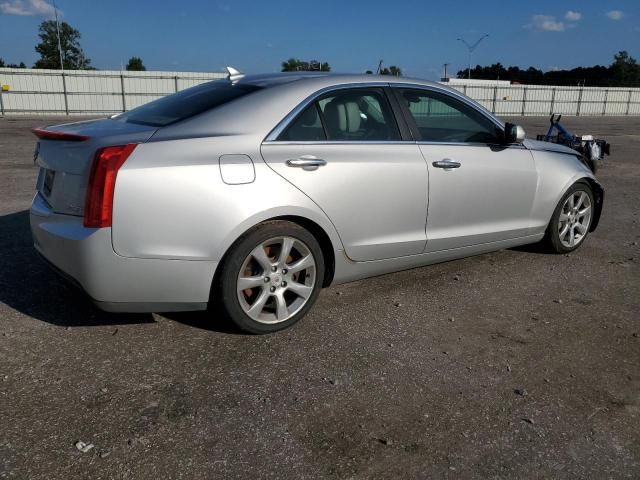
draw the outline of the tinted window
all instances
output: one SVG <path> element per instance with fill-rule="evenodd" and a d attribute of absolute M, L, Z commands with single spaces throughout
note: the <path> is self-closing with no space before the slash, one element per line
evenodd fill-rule
<path fill-rule="evenodd" d="M 295 141 L 320 141 L 324 140 L 353 141 L 393 141 L 401 139 L 397 125 L 385 95 L 381 89 L 351 89 L 330 93 L 311 105 L 298 117 L 294 121 L 278 140 Z"/>
<path fill-rule="evenodd" d="M 253 92 L 261 88 L 253 85 L 235 85 L 226 80 L 221 80 L 202 84 L 156 100 L 119 115 L 117 119 L 132 123 L 136 123 L 155 126 L 164 126 L 193 116 L 216 107 Z"/>
<path fill-rule="evenodd" d="M 460 101 L 448 95 L 420 90 L 402 90 L 401 95 L 415 121 L 418 130 L 423 141 L 454 143 L 458 142 L 467 143 L 493 143 L 499 141 L 500 129 L 480 112 Z"/>
<path fill-rule="evenodd" d="M 332 94 L 319 101 L 319 106 L 322 113 L 328 140 L 377 141 L 387 141 L 400 140 L 400 134 L 396 123 L 383 91 L 377 89 L 373 90 L 353 89 L 342 91 L 337 94 Z"/>
<path fill-rule="evenodd" d="M 287 141 L 321 141 L 326 140 L 325 132 L 320 117 L 317 103 L 313 103 L 299 116 L 292 123 L 283 133 L 278 140 Z"/>

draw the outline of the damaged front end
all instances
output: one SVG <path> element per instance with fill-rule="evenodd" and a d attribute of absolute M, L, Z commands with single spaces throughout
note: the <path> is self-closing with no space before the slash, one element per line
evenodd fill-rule
<path fill-rule="evenodd" d="M 550 126 L 547 134 L 537 135 L 537 140 L 564 145 L 580 153 L 582 160 L 591 170 L 595 174 L 600 166 L 600 162 L 604 160 L 604 155 L 610 155 L 611 151 L 610 144 L 605 140 L 593 138 L 593 135 L 574 135 L 564 128 L 560 123 L 562 115 L 552 114 L 550 118 Z"/>

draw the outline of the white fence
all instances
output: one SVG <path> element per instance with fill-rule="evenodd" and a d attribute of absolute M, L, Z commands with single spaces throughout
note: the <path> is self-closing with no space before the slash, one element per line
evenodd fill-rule
<path fill-rule="evenodd" d="M 224 73 L 99 71 L 67 71 L 0 68 L 0 85 L 4 86 L 0 94 L 0 111 L 1 115 L 14 114 L 69 114 L 105 115 L 130 109 L 165 95 L 214 79 L 225 77 Z M 452 83 L 448 85 L 476 100 L 498 115 L 511 116 L 544 116 L 553 113 L 582 116 L 609 115 L 613 116 L 640 115 L 640 88 L 612 88 L 506 85 L 502 83 L 479 85 L 473 82 L 468 84 Z"/>
<path fill-rule="evenodd" d="M 0 68 L 0 114 L 25 114 L 72 115 L 85 114 L 92 115 L 109 114 L 128 110 L 171 93 L 214 79 L 226 77 L 223 73 L 171 72 L 95 71 L 71 71 Z"/>
<path fill-rule="evenodd" d="M 563 87 L 559 86 L 504 85 L 465 85 L 451 84 L 450 86 L 474 99 L 491 111 L 499 115 L 508 116 L 542 116 L 554 113 L 579 116 L 617 116 L 640 115 L 640 88 Z"/>

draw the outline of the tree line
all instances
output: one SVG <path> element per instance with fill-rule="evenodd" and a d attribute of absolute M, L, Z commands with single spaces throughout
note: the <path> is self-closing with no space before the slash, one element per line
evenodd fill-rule
<path fill-rule="evenodd" d="M 626 51 L 621 51 L 614 55 L 614 61 L 609 66 L 599 65 L 588 67 L 579 67 L 568 70 L 551 70 L 546 72 L 532 67 L 522 69 L 516 66 L 505 67 L 500 62 L 489 66 L 477 66 L 471 69 L 471 79 L 504 80 L 523 84 L 573 86 L 630 87 L 640 87 L 640 66 L 635 59 Z M 469 78 L 469 72 L 468 68 L 457 72 L 457 78 Z"/>

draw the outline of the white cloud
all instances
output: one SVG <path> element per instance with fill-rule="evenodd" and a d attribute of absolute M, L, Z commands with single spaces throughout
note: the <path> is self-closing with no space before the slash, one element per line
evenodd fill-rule
<path fill-rule="evenodd" d="M 624 12 L 623 12 L 619 10 L 613 10 L 606 13 L 607 17 L 612 20 L 617 21 L 621 20 L 624 16 Z"/>
<path fill-rule="evenodd" d="M 54 15 L 54 8 L 51 4 L 44 0 L 11 0 L 0 3 L 0 12 L 7 15 L 30 16 L 37 15 L 49 17 Z"/>
<path fill-rule="evenodd" d="M 543 31 L 548 31 L 563 32 L 566 28 L 565 24 L 561 21 L 557 21 L 554 16 L 544 15 L 534 15 L 529 26 L 535 29 Z"/>
<path fill-rule="evenodd" d="M 580 21 L 582 18 L 582 14 L 578 12 L 570 10 L 566 12 L 565 17 L 566 20 L 572 22 Z"/>

